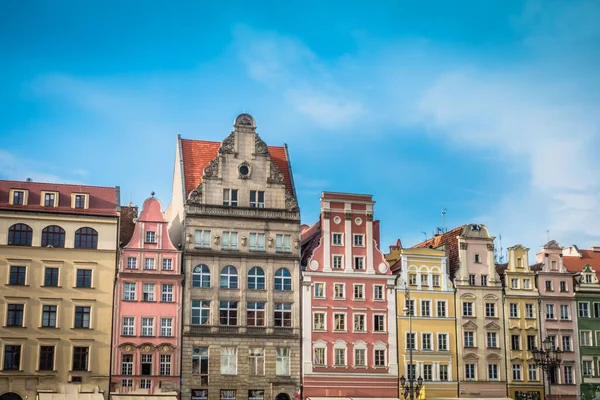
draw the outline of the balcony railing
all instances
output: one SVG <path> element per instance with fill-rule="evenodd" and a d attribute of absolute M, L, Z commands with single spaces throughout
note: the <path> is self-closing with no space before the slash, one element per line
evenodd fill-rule
<path fill-rule="evenodd" d="M 224 326 L 202 325 L 190 325 L 184 329 L 185 332 L 194 335 L 269 335 L 286 337 L 299 335 L 299 329 L 290 327 L 266 327 Z"/>
<path fill-rule="evenodd" d="M 198 214 L 214 216 L 257 218 L 275 220 L 299 220 L 300 216 L 298 211 L 290 211 L 283 209 L 260 208 L 242 207 L 236 207 L 202 204 L 186 204 L 186 210 L 188 214 Z"/>

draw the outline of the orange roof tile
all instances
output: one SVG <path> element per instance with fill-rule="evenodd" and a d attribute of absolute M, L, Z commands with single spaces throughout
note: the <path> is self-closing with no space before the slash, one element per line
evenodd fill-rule
<path fill-rule="evenodd" d="M 449 269 L 449 275 L 452 280 L 459 267 L 459 260 L 458 237 L 462 232 L 465 226 L 464 224 L 447 232 L 436 236 L 413 246 L 413 248 L 438 248 L 443 245 L 447 245 L 447 249 Z"/>
<path fill-rule="evenodd" d="M 199 140 L 181 139 L 185 189 L 186 196 L 202 182 L 202 177 L 204 169 L 211 161 L 218 156 L 218 151 L 222 142 L 218 142 Z M 271 159 L 277 166 L 283 175 L 287 190 L 293 195 L 296 195 L 293 189 L 291 173 L 288 164 L 285 147 L 281 146 L 268 146 Z"/>
<path fill-rule="evenodd" d="M 582 271 L 585 265 L 590 265 L 592 269 L 596 272 L 598 279 L 600 279 L 600 252 L 595 252 L 592 250 L 579 250 L 583 257 L 571 256 L 563 256 L 563 263 L 568 271 L 574 273 L 578 273 Z"/>

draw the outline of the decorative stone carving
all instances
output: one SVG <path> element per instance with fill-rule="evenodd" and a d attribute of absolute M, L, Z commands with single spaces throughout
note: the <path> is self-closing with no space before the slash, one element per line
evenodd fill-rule
<path fill-rule="evenodd" d="M 360 226 L 362 223 L 363 222 L 361 218 L 359 217 L 357 217 L 354 221 L 356 225 Z"/>
<path fill-rule="evenodd" d="M 252 168 L 250 164 L 246 161 L 244 161 L 239 165 L 238 166 L 238 178 L 241 179 L 250 179 L 250 178 L 252 174 Z"/>
<path fill-rule="evenodd" d="M 309 265 L 309 267 L 312 271 L 316 271 L 319 267 L 319 264 L 317 260 L 312 260 Z"/>
<path fill-rule="evenodd" d="M 324 211 L 323 214 L 324 219 L 330 219 L 331 213 L 330 211 Z"/>
<path fill-rule="evenodd" d="M 203 178 L 210 178 L 214 179 L 218 177 L 218 172 L 219 158 L 217 157 L 210 161 L 210 162 L 208 166 L 204 168 L 204 173 Z"/>
<path fill-rule="evenodd" d="M 272 236 L 268 238 L 268 247 L 271 248 L 273 247 L 274 240 Z"/>
<path fill-rule="evenodd" d="M 191 204 L 189 203 L 196 204 L 202 204 L 202 183 L 200 183 L 188 196 L 187 204 Z"/>
<path fill-rule="evenodd" d="M 350 212 L 345 212 L 345 217 L 347 220 L 352 218 L 352 213 Z"/>
<path fill-rule="evenodd" d="M 171 347 L 167 345 L 163 345 L 162 348 L 162 352 L 169 352 L 171 351 Z"/>
<path fill-rule="evenodd" d="M 380 263 L 378 266 L 378 271 L 382 274 L 386 273 L 388 268 L 385 263 Z"/>
<path fill-rule="evenodd" d="M 373 214 L 367 214 L 366 217 L 367 221 L 371 221 L 372 223 L 373 219 Z"/>
<path fill-rule="evenodd" d="M 242 236 L 241 239 L 242 246 L 244 246 L 245 247 L 247 243 L 247 238 L 246 236 Z"/>
<path fill-rule="evenodd" d="M 460 245 L 460 249 L 462 250 L 466 250 L 468 246 L 468 244 L 463 242 L 461 242 Z"/>
<path fill-rule="evenodd" d="M 236 119 L 235 123 L 236 125 L 247 126 L 254 126 L 254 122 L 252 117 L 248 114 L 240 114 Z"/>
<path fill-rule="evenodd" d="M 234 132 L 231 132 L 229 136 L 223 140 L 221 145 L 219 149 L 219 153 L 222 154 L 233 154 L 235 151 L 235 147 Z"/>
<path fill-rule="evenodd" d="M 333 222 L 337 225 L 341 223 L 341 218 L 339 216 L 336 216 L 333 218 Z"/>
<path fill-rule="evenodd" d="M 285 205 L 287 210 L 296 211 L 298 208 L 298 204 L 296 198 L 289 193 L 290 192 L 286 190 L 285 201 Z"/>
<path fill-rule="evenodd" d="M 270 175 L 268 179 L 267 180 L 268 183 L 273 184 L 284 184 L 284 177 L 283 175 L 275 163 L 271 161 L 270 166 Z M 286 201 L 287 203 L 287 198 Z"/>
<path fill-rule="evenodd" d="M 264 141 L 262 140 L 258 134 L 255 134 L 255 145 L 254 154 L 257 155 L 270 155 L 268 148 L 268 147 Z"/>
<path fill-rule="evenodd" d="M 494 244 L 488 244 L 487 246 L 487 250 L 492 251 L 494 251 Z"/>

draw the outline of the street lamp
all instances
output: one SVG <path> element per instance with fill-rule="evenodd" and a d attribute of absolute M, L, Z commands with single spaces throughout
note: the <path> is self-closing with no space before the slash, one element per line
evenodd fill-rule
<path fill-rule="evenodd" d="M 532 353 L 535 365 L 543 370 L 547 377 L 548 383 L 548 397 L 551 397 L 551 373 L 554 373 L 555 369 L 562 363 L 562 358 L 563 352 L 560 348 L 556 348 L 547 336 L 546 338 L 542 343 L 542 348 L 540 349 L 535 347 L 532 349 Z"/>
<path fill-rule="evenodd" d="M 422 388 L 423 384 L 423 379 L 420 375 L 416 382 L 418 383 L 414 387 L 414 393 L 413 390 L 413 379 L 410 379 L 414 374 L 409 374 L 409 385 L 406 384 L 406 379 L 403 374 L 400 378 L 400 382 L 403 392 L 402 396 L 406 399 L 410 395 L 410 399 L 413 400 L 415 393 L 418 397 Z"/>
<path fill-rule="evenodd" d="M 423 379 L 420 375 L 417 381 L 417 386 L 414 388 L 415 376 L 416 372 L 413 363 L 413 354 L 414 342 L 412 327 L 412 315 L 414 311 L 412 307 L 410 295 L 410 291 L 408 283 L 404 281 L 405 287 L 405 306 L 404 311 L 405 315 L 408 314 L 409 318 L 409 336 L 410 340 L 409 355 L 408 386 L 406 383 L 406 379 L 403 374 L 400 378 L 400 383 L 403 390 L 403 396 L 405 399 L 409 396 L 410 400 L 414 400 L 415 394 L 419 395 L 421 389 L 423 384 Z"/>

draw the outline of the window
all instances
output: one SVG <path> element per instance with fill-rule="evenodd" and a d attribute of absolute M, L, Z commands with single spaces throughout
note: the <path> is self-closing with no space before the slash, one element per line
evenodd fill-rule
<path fill-rule="evenodd" d="M 57 306 L 55 305 L 43 305 L 42 310 L 42 327 L 56 327 L 57 311 Z"/>
<path fill-rule="evenodd" d="M 24 304 L 7 304 L 7 318 L 6 325 L 14 327 L 22 327 L 23 325 L 24 308 Z"/>
<path fill-rule="evenodd" d="M 520 341 L 520 335 L 511 335 L 511 349 L 514 350 L 521 350 Z"/>
<path fill-rule="evenodd" d="M 340 233 L 333 233 L 332 236 L 332 245 L 340 246 L 343 245 L 343 235 Z"/>
<path fill-rule="evenodd" d="M 250 375 L 264 375 L 264 369 L 265 359 L 264 348 L 249 348 Z"/>
<path fill-rule="evenodd" d="M 225 389 L 220 391 L 220 400 L 235 400 L 236 398 L 236 390 L 234 389 Z"/>
<path fill-rule="evenodd" d="M 526 304 L 525 305 L 525 317 L 528 318 L 535 318 L 534 304 L 528 303 Z"/>
<path fill-rule="evenodd" d="M 444 301 L 439 301 L 435 302 L 438 304 L 436 305 L 437 311 L 437 317 L 446 317 L 447 315 L 447 311 L 446 302 Z"/>
<path fill-rule="evenodd" d="M 384 300 L 384 289 L 383 285 L 374 285 L 373 288 L 373 299 L 376 300 Z"/>
<path fill-rule="evenodd" d="M 436 274 L 435 274 L 433 275 L 432 276 L 432 283 L 433 287 L 440 287 L 440 276 Z"/>
<path fill-rule="evenodd" d="M 519 364 L 513 364 L 512 366 L 513 380 L 517 380 L 518 381 L 522 380 L 521 371 L 521 365 Z"/>
<path fill-rule="evenodd" d="M 510 318 L 519 318 L 519 308 L 517 303 L 510 303 L 509 306 L 509 312 Z"/>
<path fill-rule="evenodd" d="M 581 346 L 591 346 L 593 345 L 592 340 L 591 331 L 580 331 L 581 342 Z"/>
<path fill-rule="evenodd" d="M 424 364 L 423 367 L 423 376 L 422 376 L 425 381 L 431 381 L 433 377 L 432 376 L 432 364 Z"/>
<path fill-rule="evenodd" d="M 565 365 L 564 368 L 564 383 L 567 384 L 573 384 L 573 367 L 568 365 Z"/>
<path fill-rule="evenodd" d="M 414 316 L 415 314 L 415 307 L 416 309 L 415 300 L 413 299 L 409 300 L 405 300 L 405 307 L 403 311 L 405 312 L 405 315 L 410 315 Z"/>
<path fill-rule="evenodd" d="M 210 319 L 210 301 L 206 300 L 192 300 L 191 317 L 191 325 L 205 325 L 209 323 Z"/>
<path fill-rule="evenodd" d="M 135 257 L 128 257 L 127 260 L 127 269 L 137 269 L 137 258 Z"/>
<path fill-rule="evenodd" d="M 342 269 L 343 267 L 343 256 L 341 255 L 333 255 L 333 264 L 332 268 L 337 269 Z"/>
<path fill-rule="evenodd" d="M 135 301 L 136 299 L 136 284 L 132 282 L 124 282 L 123 291 L 123 300 L 128 301 Z"/>
<path fill-rule="evenodd" d="M 413 273 L 410 273 L 409 276 L 409 285 L 414 286 L 417 284 L 417 275 Z"/>
<path fill-rule="evenodd" d="M 86 200 L 86 196 L 84 195 L 75 195 L 75 207 L 73 208 L 80 209 L 84 209 L 85 207 Z"/>
<path fill-rule="evenodd" d="M 223 192 L 223 206 L 227 206 L 236 207 L 238 206 L 238 190 L 236 189 L 224 189 Z"/>
<path fill-rule="evenodd" d="M 149 336 L 154 336 L 154 318 L 152 317 L 142 317 L 142 336 L 148 337 Z"/>
<path fill-rule="evenodd" d="M 153 370 L 152 366 L 153 362 L 153 355 L 151 354 L 142 354 L 141 357 L 141 375 L 145 376 L 150 375 L 152 375 L 152 370 Z"/>
<path fill-rule="evenodd" d="M 121 375 L 125 375 L 128 376 L 133 375 L 133 354 L 122 354 L 121 363 Z"/>
<path fill-rule="evenodd" d="M 447 381 L 449 380 L 448 365 L 444 364 L 440 365 L 439 366 L 439 380 L 442 381 Z"/>
<path fill-rule="evenodd" d="M 600 318 L 600 303 L 594 303 L 594 318 Z"/>
<path fill-rule="evenodd" d="M 155 270 L 155 259 L 153 258 L 146 258 L 144 261 L 144 270 Z"/>
<path fill-rule="evenodd" d="M 322 366 L 325 365 L 325 348 L 314 348 L 314 357 L 313 364 Z"/>
<path fill-rule="evenodd" d="M 173 302 L 173 284 L 162 284 L 161 297 L 161 301 L 164 302 Z"/>
<path fill-rule="evenodd" d="M 344 299 L 345 297 L 345 285 L 340 283 L 335 283 L 334 286 L 334 298 L 337 299 Z"/>
<path fill-rule="evenodd" d="M 211 231 L 209 230 L 196 230 L 194 234 L 194 247 L 197 248 L 210 248 L 211 246 L 210 241 L 211 235 Z"/>
<path fill-rule="evenodd" d="M 334 350 L 334 360 L 335 366 L 345 366 L 346 362 L 345 357 L 346 349 L 342 348 L 337 348 L 335 349 Z"/>
<path fill-rule="evenodd" d="M 354 284 L 354 299 L 364 300 L 365 299 L 364 292 L 364 284 Z"/>
<path fill-rule="evenodd" d="M 429 286 L 428 281 L 428 275 L 426 274 L 421 274 L 421 285 L 424 286 Z"/>
<path fill-rule="evenodd" d="M 411 349 L 416 350 L 416 333 L 414 333 L 406 332 L 406 349 L 409 350 Z"/>
<path fill-rule="evenodd" d="M 160 335 L 164 337 L 172 337 L 173 335 L 173 319 L 171 318 L 161 318 L 161 331 Z"/>
<path fill-rule="evenodd" d="M 25 224 L 19 223 L 13 225 L 9 228 L 8 235 L 8 245 L 21 246 L 32 246 L 32 228 Z"/>
<path fill-rule="evenodd" d="M 324 283 L 320 282 L 315 282 L 314 285 L 314 297 L 317 298 L 324 298 L 325 296 Z"/>
<path fill-rule="evenodd" d="M 46 267 L 44 271 L 44 286 L 55 287 L 57 287 L 59 283 L 59 269 L 54 267 Z"/>
<path fill-rule="evenodd" d="M 225 326 L 237 326 L 238 303 L 234 301 L 220 301 L 219 308 L 219 313 L 220 325 Z"/>
<path fill-rule="evenodd" d="M 476 275 L 472 274 L 470 274 L 469 277 L 469 285 L 474 286 L 476 283 Z"/>
<path fill-rule="evenodd" d="M 265 249 L 265 234 L 263 233 L 250 233 L 249 236 L 249 249 L 253 251 L 264 251 Z"/>
<path fill-rule="evenodd" d="M 532 289 L 531 288 L 531 280 L 529 279 L 523 279 L 523 289 L 528 290 Z"/>
<path fill-rule="evenodd" d="M 354 247 L 364 247 L 364 235 L 360 234 L 356 234 L 354 235 L 353 236 L 353 241 Z"/>
<path fill-rule="evenodd" d="M 570 319 L 569 306 L 567 305 L 560 305 L 560 308 L 561 320 L 568 320 Z"/>
<path fill-rule="evenodd" d="M 162 263 L 162 270 L 168 271 L 172 270 L 172 259 L 170 258 L 163 258 Z"/>
<path fill-rule="evenodd" d="M 238 289 L 238 276 L 236 268 L 232 266 L 226 266 L 222 268 L 220 278 L 220 288 L 234 289 Z"/>
<path fill-rule="evenodd" d="M 338 313 L 334 313 L 334 330 L 337 331 L 346 331 L 346 314 Z"/>
<path fill-rule="evenodd" d="M 386 332 L 385 315 L 374 315 L 374 326 L 373 328 L 374 332 Z"/>
<path fill-rule="evenodd" d="M 225 231 L 224 233 L 223 231 L 222 244 L 222 248 L 225 250 L 237 250 L 238 248 L 238 234 L 237 232 Z"/>
<path fill-rule="evenodd" d="M 221 375 L 235 375 L 237 372 L 237 348 L 233 347 L 221 347 Z"/>
<path fill-rule="evenodd" d="M 579 309 L 579 317 L 588 318 L 590 317 L 589 307 L 589 303 L 580 302 L 578 305 Z"/>
<path fill-rule="evenodd" d="M 477 263 L 481 263 L 481 259 L 479 254 L 474 254 L 474 262 Z"/>
<path fill-rule="evenodd" d="M 594 373 L 593 369 L 594 365 L 592 360 L 583 360 L 582 363 L 582 370 L 583 376 L 592 376 L 595 374 Z"/>
<path fill-rule="evenodd" d="M 354 332 L 366 332 L 366 324 L 365 315 L 363 314 L 355 314 L 353 315 L 354 323 Z"/>
<path fill-rule="evenodd" d="M 10 269 L 9 284 L 12 285 L 25 285 L 26 283 L 26 267 L 24 266 L 11 266 Z"/>
<path fill-rule="evenodd" d="M 531 381 L 536 381 L 538 380 L 537 367 L 534 365 L 536 364 L 529 364 L 528 367 L 528 380 Z"/>
<path fill-rule="evenodd" d="M 552 281 L 545 281 L 545 290 L 548 291 L 553 291 L 553 285 Z"/>
<path fill-rule="evenodd" d="M 149 379 L 141 379 L 139 385 L 140 389 L 150 389 L 151 387 L 151 380 Z"/>
<path fill-rule="evenodd" d="M 487 332 L 487 347 L 490 348 L 497 348 L 497 333 L 493 332 Z"/>
<path fill-rule="evenodd" d="M 96 249 L 98 242 L 98 235 L 97 231 L 91 228 L 87 227 L 79 228 L 75 233 L 75 241 L 74 246 L 75 248 Z"/>
<path fill-rule="evenodd" d="M 192 272 L 192 287 L 210 288 L 210 271 L 208 266 L 202 264 L 195 267 Z"/>
<path fill-rule="evenodd" d="M 133 336 L 135 335 L 134 326 L 135 322 L 135 318 L 133 317 L 123 317 L 122 322 L 122 335 L 125 336 Z"/>
<path fill-rule="evenodd" d="M 88 269 L 77 269 L 76 286 L 76 287 L 81 288 L 91 288 L 92 286 L 92 270 Z"/>
<path fill-rule="evenodd" d="M 546 319 L 555 319 L 555 308 L 553 304 L 546 304 Z"/>
<path fill-rule="evenodd" d="M 488 280 L 488 276 L 486 275 L 481 275 L 481 286 L 487 286 Z"/>
<path fill-rule="evenodd" d="M 592 283 L 593 281 L 592 275 L 588 273 L 586 274 L 584 274 L 584 282 L 587 283 Z"/>
<path fill-rule="evenodd" d="M 274 288 L 278 291 L 292 291 L 292 279 L 289 270 L 283 268 L 279 268 L 275 273 L 275 282 Z"/>
<path fill-rule="evenodd" d="M 291 252 L 291 235 L 277 234 L 276 237 L 276 252 Z"/>
<path fill-rule="evenodd" d="M 88 369 L 89 347 L 73 347 L 73 356 L 72 371 L 87 371 Z"/>
<path fill-rule="evenodd" d="M 46 247 L 65 248 L 65 230 L 59 226 L 53 225 L 45 227 L 42 231 L 42 235 L 41 246 Z"/>
<path fill-rule="evenodd" d="M 208 384 L 208 379 L 209 375 L 208 372 L 209 366 L 208 347 L 193 347 L 192 356 L 192 375 L 199 375 L 201 380 L 201 384 L 205 385 Z"/>
<path fill-rule="evenodd" d="M 90 307 L 86 306 L 75 306 L 75 315 L 74 328 L 83 328 L 90 329 L 90 317 L 91 311 Z"/>
<path fill-rule="evenodd" d="M 550 335 L 547 337 L 550 342 L 551 347 L 552 349 L 556 349 L 556 336 L 552 335 Z"/>
<path fill-rule="evenodd" d="M 355 256 L 354 259 L 354 270 L 364 270 L 364 257 L 360 256 Z"/>
<path fill-rule="evenodd" d="M 248 400 L 264 400 L 264 390 L 249 390 L 248 393 Z"/>
<path fill-rule="evenodd" d="M 464 347 L 474 347 L 474 332 L 464 332 Z"/>
<path fill-rule="evenodd" d="M 536 348 L 536 336 L 534 335 L 527 335 L 527 350 L 530 351 Z"/>
<path fill-rule="evenodd" d="M 471 302 L 464 302 L 463 305 L 463 316 L 470 317 L 474 316 L 473 315 L 473 303 Z"/>
<path fill-rule="evenodd" d="M 160 355 L 159 364 L 159 374 L 162 376 L 170 376 L 171 374 L 171 355 L 169 354 L 162 354 Z"/>
<path fill-rule="evenodd" d="M 283 376 L 290 376 L 290 348 L 276 348 L 276 375 Z"/>
<path fill-rule="evenodd" d="M 292 327 L 292 317 L 291 304 L 275 303 L 274 316 L 274 327 Z"/>
<path fill-rule="evenodd" d="M 475 380 L 475 364 L 465 364 L 465 376 L 466 380 Z"/>
<path fill-rule="evenodd" d="M 143 286 L 143 301 L 148 302 L 152 302 L 154 301 L 155 289 L 155 284 L 153 283 L 144 283 Z"/>
<path fill-rule="evenodd" d="M 429 351 L 433 350 L 431 340 L 431 334 L 429 333 L 423 333 L 421 337 L 421 349 L 424 351 Z"/>
<path fill-rule="evenodd" d="M 567 282 L 565 281 L 560 281 L 560 292 L 568 292 Z"/>
<path fill-rule="evenodd" d="M 317 331 L 321 331 L 325 330 L 325 313 L 321 312 L 317 312 L 313 314 L 313 330 Z"/>
<path fill-rule="evenodd" d="M 4 345 L 4 361 L 3 370 L 20 370 L 21 352 L 21 345 Z"/>
<path fill-rule="evenodd" d="M 518 289 L 519 287 L 519 279 L 513 279 L 515 278 L 511 279 L 511 289 Z"/>
<path fill-rule="evenodd" d="M 496 317 L 496 314 L 495 303 L 486 303 L 486 317 L 492 318 Z"/>
<path fill-rule="evenodd" d="M 39 369 L 41 371 L 52 371 L 54 368 L 54 356 L 55 346 L 40 346 Z"/>
<path fill-rule="evenodd" d="M 12 204 L 15 205 L 23 205 L 24 203 L 24 192 L 22 191 L 15 191 L 17 190 L 13 191 L 13 199 Z"/>
<path fill-rule="evenodd" d="M 448 335 L 444 333 L 439 333 L 438 336 L 438 351 L 447 351 L 448 349 Z"/>
<path fill-rule="evenodd" d="M 148 243 L 156 243 L 156 233 L 153 231 L 146 231 L 145 234 L 145 242 Z"/>
<path fill-rule="evenodd" d="M 264 191 L 260 191 L 252 190 L 250 192 L 250 207 L 253 208 L 264 208 L 265 206 L 265 195 Z"/>
<path fill-rule="evenodd" d="M 386 366 L 385 357 L 385 350 L 380 349 L 376 349 L 374 352 L 374 366 L 377 367 L 384 367 Z"/>
<path fill-rule="evenodd" d="M 354 351 L 354 365 L 357 366 L 365 367 L 366 365 L 366 354 L 365 349 L 361 349 L 355 348 Z"/>
<path fill-rule="evenodd" d="M 571 337 L 569 336 L 563 336 L 562 339 L 562 350 L 564 351 L 568 351 L 568 352 L 572 351 L 571 342 Z"/>
<path fill-rule="evenodd" d="M 261 327 L 265 326 L 265 302 L 247 302 L 247 326 L 252 327 Z"/>
<path fill-rule="evenodd" d="M 431 302 L 428 300 L 422 300 L 421 303 L 421 316 L 425 316 L 427 317 L 431 316 L 431 305 L 430 307 Z"/>

